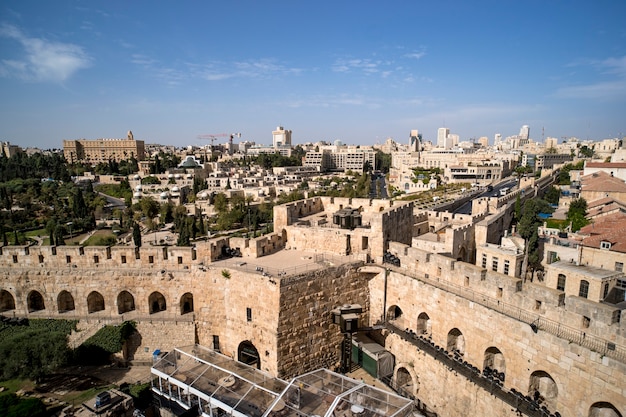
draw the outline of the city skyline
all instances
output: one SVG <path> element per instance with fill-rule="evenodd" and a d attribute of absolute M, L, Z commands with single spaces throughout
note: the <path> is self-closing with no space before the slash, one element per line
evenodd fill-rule
<path fill-rule="evenodd" d="M 384 142 L 388 137 L 408 144 L 410 131 L 417 128 L 426 140 L 437 142 L 437 130 L 444 126 L 463 140 L 487 136 L 491 144 L 498 132 L 504 137 L 516 135 L 524 124 L 530 126 L 531 139 L 573 137 L 598 140 L 626 135 L 623 116 L 626 112 L 626 32 L 620 23 L 626 5 L 616 1 L 600 5 L 587 2 L 526 2 L 518 4 L 446 2 L 431 5 L 400 1 L 390 5 L 377 2 L 313 3 L 282 2 L 186 3 L 177 6 L 148 2 L 21 2 L 8 0 L 0 8 L 0 87 L 4 93 L 0 105 L 0 139 L 26 147 L 61 148 L 63 139 L 123 138 L 130 129 L 138 140 L 180 146 L 208 143 L 197 138 L 201 134 L 240 132 L 242 140 L 271 145 L 273 129 L 280 125 L 293 132 L 293 144 L 322 140 L 367 145 Z"/>

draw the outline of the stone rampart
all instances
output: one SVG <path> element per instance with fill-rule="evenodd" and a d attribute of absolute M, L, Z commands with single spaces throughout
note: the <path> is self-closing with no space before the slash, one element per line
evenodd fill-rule
<path fill-rule="evenodd" d="M 564 415 L 586 416 L 598 402 L 606 402 L 621 410 L 626 402 L 626 391 L 618 382 L 626 371 L 626 346 L 622 327 L 612 317 L 616 308 L 583 301 L 584 307 L 579 306 L 580 299 L 564 301 L 563 292 L 528 283 L 523 285 L 521 280 L 414 248 L 396 244 L 390 246 L 401 262 L 400 269 L 387 265 L 387 278 L 382 271 L 370 284 L 371 301 L 370 310 L 372 321 L 387 319 L 400 327 L 429 336 L 434 343 L 450 351 L 458 350 L 463 353 L 462 358 L 482 371 L 487 364 L 499 363 L 500 370 L 506 374 L 505 388 L 532 395 L 535 389 L 544 390 L 552 411 L 558 410 Z M 508 415 L 507 404 L 489 404 L 494 400 L 470 381 L 458 380 L 449 387 L 453 393 L 441 387 L 451 378 L 451 370 L 439 362 L 423 363 L 424 355 L 414 348 L 404 348 L 392 342 L 385 345 L 396 357 L 396 370 L 411 375 L 411 387 L 416 387 L 415 395 L 440 415 L 467 415 L 469 409 L 476 415 L 484 415 L 479 410 L 493 409 L 502 411 L 486 413 L 492 415 Z M 592 323 L 583 321 L 583 314 L 594 318 Z"/>

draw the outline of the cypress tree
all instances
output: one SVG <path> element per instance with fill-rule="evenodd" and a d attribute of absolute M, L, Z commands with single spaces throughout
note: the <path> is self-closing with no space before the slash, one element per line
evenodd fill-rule
<path fill-rule="evenodd" d="M 133 226 L 133 240 L 136 247 L 141 247 L 142 243 L 141 234 L 140 230 L 139 225 L 135 222 Z"/>

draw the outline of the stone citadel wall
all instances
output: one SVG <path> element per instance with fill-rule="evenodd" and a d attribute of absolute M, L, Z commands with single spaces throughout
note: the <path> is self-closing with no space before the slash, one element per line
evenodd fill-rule
<path fill-rule="evenodd" d="M 582 315 L 575 300 L 562 299 L 560 292 L 532 284 L 521 285 L 521 281 L 498 273 L 490 273 L 477 267 L 409 248 L 395 248 L 400 255 L 403 268 L 387 267 L 387 277 L 383 271 L 370 281 L 370 321 L 378 321 L 383 317 L 401 329 L 409 329 L 430 338 L 435 344 L 450 352 L 459 351 L 462 359 L 482 370 L 486 365 L 505 373 L 504 387 L 532 395 L 535 389 L 542 393 L 550 410 L 566 415 L 587 417 L 596 403 L 610 403 L 618 410 L 626 410 L 626 386 L 623 382 L 626 372 L 626 354 L 623 324 L 611 320 L 611 312 L 602 310 L 615 308 L 596 305 L 592 320 L 588 328 L 582 328 Z M 489 393 L 479 389 L 469 381 L 455 378 L 445 366 L 393 337 L 387 337 L 385 347 L 396 356 L 396 371 L 408 372 L 415 395 L 432 409 L 444 415 L 466 415 L 469 403 L 475 408 L 475 415 L 508 415 L 506 404 L 493 405 Z M 563 323 L 560 329 L 550 328 L 551 323 Z M 502 412 L 480 413 L 491 408 Z M 539 298 L 542 302 L 538 309 L 536 302 Z M 537 331 L 529 324 L 536 323 Z"/>
<path fill-rule="evenodd" d="M 214 348 L 236 359 L 242 343 L 250 343 L 259 353 L 261 368 L 276 375 L 289 377 L 322 367 L 334 368 L 338 364 L 341 335 L 338 328 L 331 325 L 330 310 L 345 303 L 358 303 L 367 308 L 368 301 L 366 277 L 349 264 L 342 265 L 348 258 L 339 259 L 337 263 L 312 264 L 313 271 L 287 276 L 271 276 L 241 267 L 243 257 L 219 262 L 203 263 L 209 257 L 199 250 L 197 255 L 188 248 L 167 248 L 167 259 L 162 259 L 165 252 L 160 249 L 147 248 L 146 253 L 154 253 L 158 260 L 150 264 L 144 253 L 136 260 L 134 248 L 112 252 L 109 248 L 58 247 L 54 256 L 50 247 L 4 247 L 0 260 L 0 309 L 4 315 L 37 318 L 79 319 L 85 323 L 80 327 L 89 328 L 131 320 L 137 321 L 140 336 L 126 358 L 132 360 L 150 360 L 153 350 L 168 351 L 175 347 L 197 343 Z M 132 260 L 122 263 L 114 260 L 116 253 L 127 253 Z M 93 255 L 103 260 L 97 264 L 92 264 Z M 66 263 L 65 256 L 73 257 L 70 264 Z M 42 252 L 46 254 L 43 262 L 39 263 Z M 12 263 L 17 255 L 19 263 Z M 184 257 L 179 265 L 178 256 Z"/>

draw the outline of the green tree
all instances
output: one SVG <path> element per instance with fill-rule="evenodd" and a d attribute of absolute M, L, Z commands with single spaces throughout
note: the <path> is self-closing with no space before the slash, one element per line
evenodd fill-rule
<path fill-rule="evenodd" d="M 67 344 L 67 336 L 61 332 L 40 330 L 29 330 L 6 336 L 0 346 L 0 375 L 3 380 L 15 378 L 31 378 L 37 381 L 43 376 L 66 364 L 69 358 L 69 350 Z"/>
<path fill-rule="evenodd" d="M 514 217 L 516 222 L 519 222 L 521 218 L 522 214 L 521 198 L 519 193 L 516 198 L 516 200 L 514 210 Z"/>
<path fill-rule="evenodd" d="M 391 165 L 391 154 L 388 154 L 383 152 L 379 150 L 377 150 L 375 158 L 375 169 L 379 170 L 384 173 L 388 173 L 390 169 Z"/>
<path fill-rule="evenodd" d="M 142 245 L 142 241 L 140 228 L 138 224 L 134 222 L 133 229 L 133 241 L 136 247 L 141 247 Z"/>
<path fill-rule="evenodd" d="M 543 198 L 549 203 L 551 204 L 555 204 L 555 205 L 559 203 L 560 195 L 561 193 L 559 188 L 552 186 L 546 191 L 546 192 Z"/>
<path fill-rule="evenodd" d="M 573 232 L 576 232 L 589 223 L 590 222 L 586 219 L 587 205 L 587 201 L 583 198 L 579 198 L 571 201 L 566 217 L 569 222 L 571 222 Z"/>

